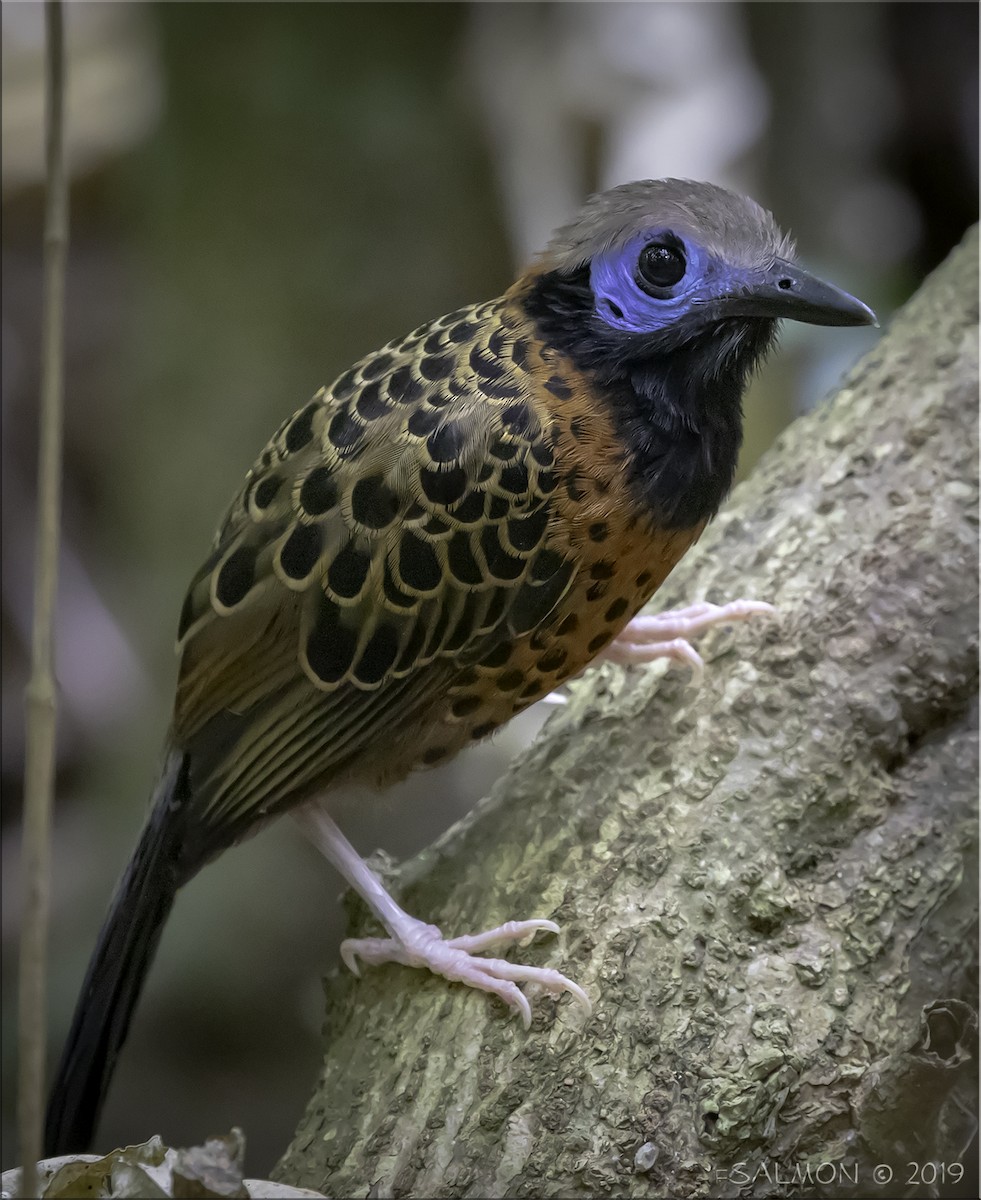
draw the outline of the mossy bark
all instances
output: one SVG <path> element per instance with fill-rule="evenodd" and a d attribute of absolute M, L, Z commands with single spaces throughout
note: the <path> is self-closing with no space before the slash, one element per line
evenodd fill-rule
<path fill-rule="evenodd" d="M 589 1020 L 571 1001 L 537 997 L 530 1033 L 491 998 L 394 965 L 329 981 L 324 1070 L 278 1176 L 338 1196 L 663 1196 L 798 1195 L 809 1174 L 820 1195 L 876 1194 L 872 1165 L 886 1163 L 904 1185 L 909 1161 L 958 1160 L 976 1125 L 976 946 L 978 241 L 976 230 L 914 297 L 830 402 L 788 429 L 658 595 L 657 608 L 744 596 L 771 600 L 779 615 L 708 635 L 700 646 L 709 666 L 701 689 L 689 688 L 684 670 L 600 668 L 573 686 L 571 700 L 472 815 L 396 878 L 407 909 L 458 933 L 514 917 L 551 916 L 564 932 L 520 952 L 524 961 L 560 967 L 588 989 L 596 1008 Z"/>

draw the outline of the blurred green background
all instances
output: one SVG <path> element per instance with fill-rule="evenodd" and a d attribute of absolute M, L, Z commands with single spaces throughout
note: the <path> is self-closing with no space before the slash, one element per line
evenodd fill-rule
<path fill-rule="evenodd" d="M 173 638 L 184 585 L 206 552 L 213 526 L 255 454 L 281 420 L 363 353 L 435 315 L 497 292 L 589 191 L 635 177 L 705 177 L 752 193 L 797 235 L 802 260 L 889 316 L 977 217 L 977 5 L 965 4 L 93 4 L 69 4 L 72 219 L 68 301 L 64 532 L 58 635 L 60 710 L 50 1002 L 51 1058 L 58 1053 L 99 921 L 142 821 L 174 682 Z M 99 1149 L 160 1134 L 185 1145 L 238 1123 L 247 1131 L 249 1172 L 264 1175 L 286 1144 L 316 1078 L 322 1013 L 320 976 L 335 965 L 344 922 L 337 879 L 285 821 L 212 865 L 181 893 L 102 1120 Z M 3 1167 L 15 1163 L 14 1113 L 16 949 L 20 915 L 19 820 L 31 588 L 41 260 L 41 5 L 3 4 L 2 447 Z M 359 847 L 407 855 L 428 842 L 484 791 L 544 718 L 533 709 L 497 741 L 382 798 L 346 797 L 338 814 Z M 744 472 L 794 414 L 817 401 L 878 334 L 791 327 L 749 398 Z"/>

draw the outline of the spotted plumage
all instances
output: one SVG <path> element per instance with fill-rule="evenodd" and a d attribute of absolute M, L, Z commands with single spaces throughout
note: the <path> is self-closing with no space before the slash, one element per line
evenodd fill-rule
<path fill-rule="evenodd" d="M 175 735 L 186 743 L 207 735 L 208 722 L 227 718 L 234 666 L 242 662 L 236 624 L 244 631 L 276 610 L 279 637 L 290 641 L 275 653 L 301 667 L 284 686 L 274 674 L 260 739 L 251 715 L 242 723 L 241 746 L 212 763 L 205 748 L 196 755 L 197 788 L 221 813 L 221 836 L 237 835 L 238 827 L 292 802 L 298 792 L 353 772 L 379 784 L 447 757 L 495 729 L 579 671 L 625 626 L 700 532 L 704 520 L 685 530 L 659 532 L 630 490 L 611 415 L 594 405 L 588 377 L 542 338 L 526 308 L 528 289 L 522 282 L 500 300 L 457 311 L 364 358 L 285 422 L 255 462 L 219 529 L 211 556 L 189 589 L 179 632 L 184 661 L 175 710 Z M 304 757 L 285 764 L 280 745 L 298 723 L 307 720 Z M 352 758 L 376 739 L 383 728 L 391 748 L 383 760 L 352 766 Z M 358 693 L 387 691 L 405 696 L 397 714 Z M 358 713 L 358 729 L 342 739 L 332 714 Z M 402 681 L 427 670 L 432 684 L 408 691 Z M 254 659 L 249 656 L 242 685 L 254 694 Z M 203 856 L 216 851 L 209 823 Z M 215 679 L 229 678 L 217 706 Z"/>
<path fill-rule="evenodd" d="M 528 1017 L 528 1003 L 516 982 L 531 980 L 589 1003 L 579 987 L 556 972 L 480 957 L 479 950 L 553 925 L 549 920 L 512 923 L 484 934 L 448 940 L 400 910 L 332 823 L 319 798 L 347 780 L 385 783 L 447 758 L 496 729 L 605 653 L 624 663 L 668 655 L 699 665 L 683 635 L 721 618 L 704 610 L 632 620 L 712 517 L 731 483 L 741 436 L 740 396 L 747 376 L 773 341 L 776 316 L 847 325 L 871 319 L 865 306 L 799 270 L 771 216 L 752 202 L 705 184 L 647 180 L 595 197 L 503 297 L 452 312 L 362 358 L 284 422 L 251 467 L 186 595 L 179 621 L 180 672 L 165 761 L 150 817 L 94 954 L 48 1111 L 48 1152 L 78 1150 L 89 1140 L 135 1002 L 174 894 L 203 864 L 283 810 L 293 809 L 305 830 L 365 898 L 391 936 L 344 944 L 345 960 L 418 964 L 491 992 Z M 741 602 L 720 612 L 735 619 L 766 607 Z"/>

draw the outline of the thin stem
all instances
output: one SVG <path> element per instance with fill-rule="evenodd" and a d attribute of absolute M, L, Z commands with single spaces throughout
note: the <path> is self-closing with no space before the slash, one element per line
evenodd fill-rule
<path fill-rule="evenodd" d="M 68 240 L 68 192 L 64 146 L 64 103 L 65 81 L 63 12 L 61 0 L 45 0 L 46 47 L 45 74 L 46 201 L 45 205 L 36 553 L 31 675 L 26 690 L 26 754 L 23 835 L 24 914 L 19 967 L 19 1123 L 23 1197 L 38 1196 L 37 1161 L 41 1158 L 46 1035 L 45 967 L 50 896 L 50 830 L 54 777 L 56 698 L 53 657 L 60 514 L 64 372 L 63 351 L 65 275 Z"/>

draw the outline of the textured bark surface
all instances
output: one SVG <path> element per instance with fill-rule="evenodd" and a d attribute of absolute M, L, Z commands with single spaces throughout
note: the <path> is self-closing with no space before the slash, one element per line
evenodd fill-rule
<path fill-rule="evenodd" d="M 683 670 L 600 668 L 573 686 L 572 701 L 471 816 L 399 876 L 405 907 L 455 933 L 481 929 L 512 917 L 553 916 L 564 932 L 521 951 L 523 961 L 560 967 L 588 989 L 596 1009 L 588 1020 L 571 1001 L 538 997 L 530 1033 L 495 1000 L 394 965 L 328 983 L 325 1068 L 278 1177 L 338 1196 L 707 1196 L 799 1194 L 808 1170 L 819 1194 L 879 1194 L 870 1169 L 883 1162 L 897 1173 L 889 1194 L 929 1195 L 929 1187 L 907 1189 L 908 1161 L 959 1160 L 976 1126 L 976 961 L 978 244 L 976 231 L 926 283 L 832 401 L 787 431 L 657 596 L 659 610 L 701 598 L 764 597 L 779 606 L 777 619 L 714 632 L 700 644 L 709 666 L 701 689 L 688 688 Z M 971 1169 L 956 1194 L 971 1194 Z"/>

